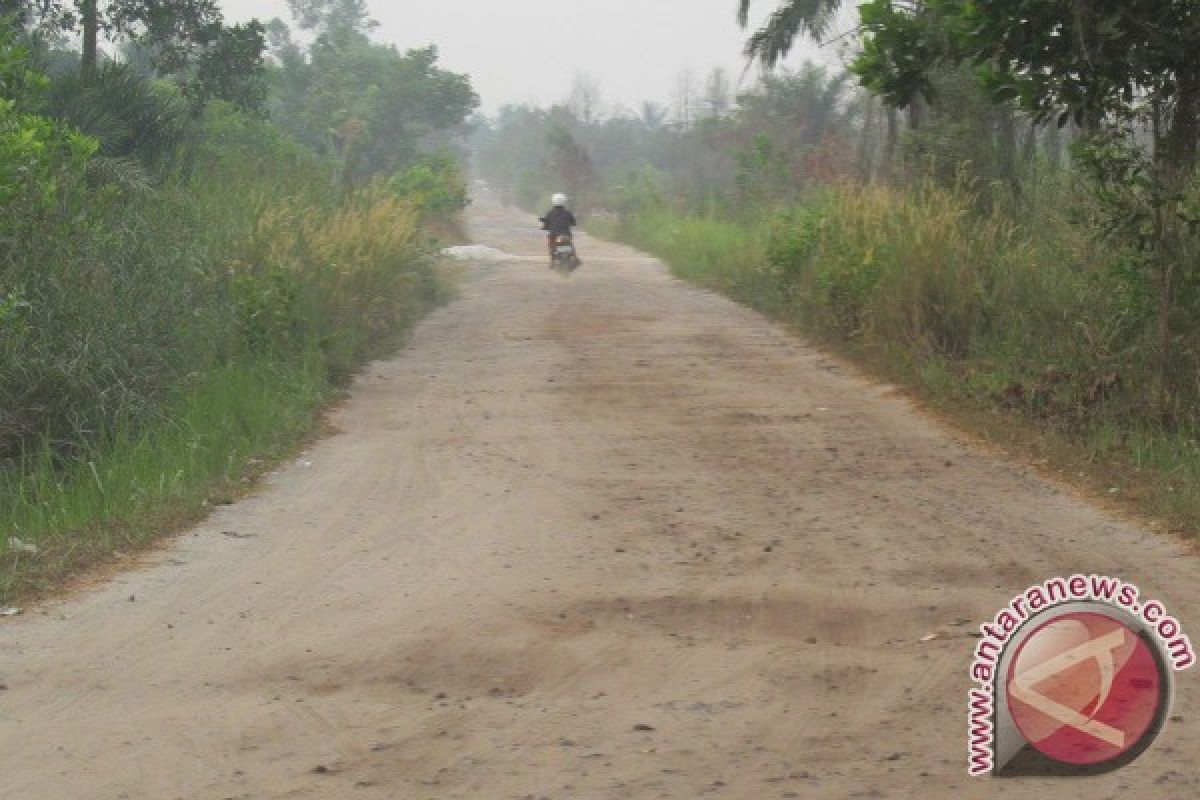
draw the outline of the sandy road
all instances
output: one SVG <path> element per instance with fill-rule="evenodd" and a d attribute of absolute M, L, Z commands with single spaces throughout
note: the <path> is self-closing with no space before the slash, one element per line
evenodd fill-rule
<path fill-rule="evenodd" d="M 625 248 L 584 239 L 585 269 L 565 281 L 533 258 L 472 266 L 459 300 L 426 320 L 404 352 L 367 370 L 334 421 L 340 430 L 274 476 L 257 496 L 221 511 L 137 570 L 0 627 L 0 797 L 10 800 L 105 798 L 971 798 L 1191 798 L 1199 796 L 1200 717 L 1194 675 L 1182 675 L 1173 721 L 1151 753 L 1123 772 L 1084 780 L 967 780 L 964 767 L 966 669 L 974 642 L 967 632 L 1032 581 L 1081 570 L 1120 575 L 1141 584 L 1200 630 L 1200 568 L 1178 546 L 1100 512 L 1022 469 L 958 442 L 882 386 L 867 383 L 748 310 L 670 279 L 661 266 Z M 509 211 L 475 211 L 475 238 L 513 254 L 540 255 L 539 240 Z"/>

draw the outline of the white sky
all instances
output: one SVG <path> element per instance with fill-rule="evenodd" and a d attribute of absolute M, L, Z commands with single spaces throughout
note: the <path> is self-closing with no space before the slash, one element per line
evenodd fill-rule
<path fill-rule="evenodd" d="M 507 103 L 529 102 L 540 106 L 566 99 L 576 73 L 586 73 L 600 82 L 605 107 L 619 104 L 635 109 L 644 99 L 668 102 L 682 70 L 691 69 L 701 81 L 713 66 L 725 66 L 735 80 L 746 66 L 740 53 L 746 33 L 736 25 L 736 0 L 432 0 L 369 0 L 373 16 L 380 24 L 373 38 L 407 48 L 437 44 L 444 68 L 469 74 L 488 113 Z M 285 0 L 220 0 L 229 22 L 257 17 L 265 21 L 277 16 L 291 22 Z M 828 64 L 841 64 L 837 46 L 821 48 L 806 44 L 793 54 L 791 62 L 807 57 Z M 756 0 L 759 19 L 776 6 L 776 0 Z M 755 72 L 749 72 L 745 81 L 752 82 Z"/>

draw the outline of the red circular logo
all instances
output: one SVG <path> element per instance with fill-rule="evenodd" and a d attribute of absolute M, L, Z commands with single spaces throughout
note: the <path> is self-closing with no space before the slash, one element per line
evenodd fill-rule
<path fill-rule="evenodd" d="M 1159 660 L 1147 642 L 1127 625 L 1102 613 L 1068 612 L 1041 624 L 1023 641 L 1009 665 L 1006 688 L 1008 706 L 1012 720 L 1026 740 L 1041 753 L 1057 761 L 1077 765 L 1094 765 L 1113 760 L 1145 744 L 1156 735 L 1164 698 L 1164 680 Z"/>

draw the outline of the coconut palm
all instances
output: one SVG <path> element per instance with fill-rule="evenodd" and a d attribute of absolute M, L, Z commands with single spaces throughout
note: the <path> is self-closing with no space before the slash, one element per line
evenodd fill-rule
<path fill-rule="evenodd" d="M 779 6 L 747 41 L 744 52 L 749 57 L 757 59 L 767 67 L 772 67 L 788 54 L 799 36 L 808 36 L 818 41 L 826 34 L 833 23 L 842 4 L 841 0 L 780 0 Z M 753 0 L 739 0 L 738 19 L 740 25 L 745 29 L 749 24 L 749 13 Z"/>

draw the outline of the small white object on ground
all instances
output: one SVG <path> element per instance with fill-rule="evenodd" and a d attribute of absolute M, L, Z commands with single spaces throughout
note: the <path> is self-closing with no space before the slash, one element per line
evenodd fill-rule
<path fill-rule="evenodd" d="M 38 548 L 36 544 L 29 542 L 25 542 L 14 536 L 9 536 L 8 545 L 10 551 L 19 553 L 38 554 Z"/>
<path fill-rule="evenodd" d="M 459 245 L 445 248 L 441 251 L 443 255 L 459 260 L 468 261 L 495 261 L 514 260 L 513 256 L 495 248 L 483 245 Z"/>
<path fill-rule="evenodd" d="M 0 617 L 10 617 L 18 615 L 21 613 L 21 609 L 14 607 L 0 607 Z"/>

